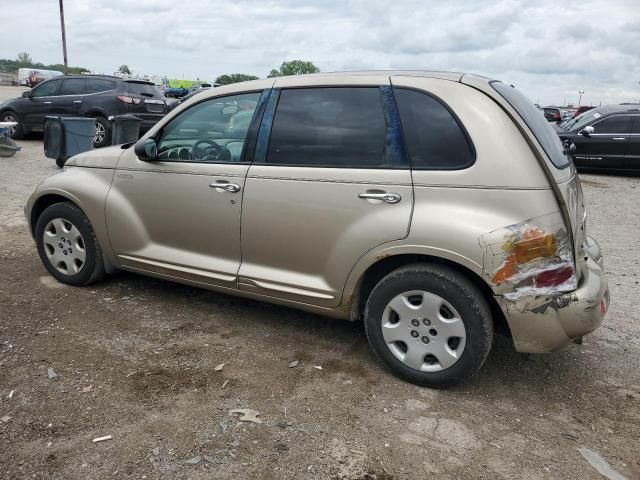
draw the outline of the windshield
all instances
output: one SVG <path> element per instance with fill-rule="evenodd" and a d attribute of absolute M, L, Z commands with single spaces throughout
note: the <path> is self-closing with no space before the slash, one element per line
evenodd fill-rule
<path fill-rule="evenodd" d="M 492 87 L 513 107 L 528 127 L 541 145 L 546 154 L 556 168 L 564 168 L 571 164 L 570 158 L 565 153 L 559 137 L 539 109 L 524 95 L 515 88 L 500 82 L 491 82 Z"/>

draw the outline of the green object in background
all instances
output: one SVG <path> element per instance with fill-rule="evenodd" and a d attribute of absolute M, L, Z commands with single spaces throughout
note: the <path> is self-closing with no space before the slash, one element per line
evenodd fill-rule
<path fill-rule="evenodd" d="M 183 88 L 188 90 L 192 88 L 195 82 L 195 81 L 180 79 L 167 79 L 167 81 L 169 88 L 173 88 L 175 89 L 179 88 Z M 197 82 L 200 83 L 202 82 Z"/>

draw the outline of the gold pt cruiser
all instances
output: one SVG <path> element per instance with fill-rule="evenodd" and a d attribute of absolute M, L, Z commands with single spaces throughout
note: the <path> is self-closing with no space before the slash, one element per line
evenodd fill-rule
<path fill-rule="evenodd" d="M 467 379 L 481 367 L 489 352 L 495 330 L 508 331 L 518 352 L 553 352 L 597 329 L 608 307 L 609 295 L 598 244 L 586 234 L 587 220 L 579 178 L 559 139 L 537 108 L 512 86 L 482 77 L 459 73 L 396 71 L 323 74 L 259 80 L 206 90 L 170 113 L 135 144 L 114 146 L 72 156 L 63 172 L 40 183 L 24 208 L 43 263 L 54 278 L 71 285 L 86 285 L 120 269 L 351 320 L 362 320 L 372 349 L 395 375 L 420 385 L 441 388 Z"/>

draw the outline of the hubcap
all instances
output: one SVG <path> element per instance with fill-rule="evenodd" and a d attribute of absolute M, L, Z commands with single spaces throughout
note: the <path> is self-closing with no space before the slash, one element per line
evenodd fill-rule
<path fill-rule="evenodd" d="M 74 275 L 80 272 L 84 266 L 86 258 L 85 242 L 79 230 L 68 220 L 61 218 L 55 218 L 46 225 L 43 235 L 44 250 L 51 264 L 61 273 L 65 275 Z"/>
<path fill-rule="evenodd" d="M 101 143 L 105 140 L 106 132 L 105 127 L 101 123 L 96 121 L 96 132 L 94 136 L 94 143 L 97 144 Z"/>
<path fill-rule="evenodd" d="M 383 337 L 393 355 L 406 365 L 414 369 L 427 372 L 440 371 L 450 367 L 460 359 L 466 345 L 466 330 L 461 318 L 452 305 L 438 295 L 424 291 L 407 291 L 393 298 L 383 312 L 382 329 Z"/>
<path fill-rule="evenodd" d="M 17 119 L 11 114 L 6 114 L 4 117 L 4 121 L 9 122 L 16 122 L 17 124 Z M 11 136 L 15 133 L 16 127 L 17 126 L 12 126 L 14 127 L 9 127 L 7 130 L 8 134 Z"/>

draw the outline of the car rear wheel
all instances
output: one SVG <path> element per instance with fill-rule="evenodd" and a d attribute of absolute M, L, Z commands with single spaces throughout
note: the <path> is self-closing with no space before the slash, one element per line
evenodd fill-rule
<path fill-rule="evenodd" d="M 60 282 L 76 286 L 90 284 L 103 278 L 105 273 L 101 250 L 90 223 L 84 213 L 72 203 L 64 202 L 47 207 L 37 220 L 35 234 L 39 256 L 50 274 Z"/>
<path fill-rule="evenodd" d="M 385 276 L 372 290 L 365 308 L 365 329 L 372 349 L 395 375 L 417 385 L 440 388 L 457 384 L 471 377 L 484 363 L 491 347 L 493 335 L 493 323 L 489 306 L 479 289 L 463 275 L 447 267 L 434 264 L 416 264 L 400 268 Z"/>
<path fill-rule="evenodd" d="M 18 140 L 24 138 L 24 130 L 22 124 L 20 123 L 18 115 L 12 111 L 7 111 L 9 112 L 4 112 L 0 118 L 0 122 L 16 122 L 17 124 L 16 126 L 8 130 L 9 135 L 12 139 L 16 139 Z"/>
<path fill-rule="evenodd" d="M 100 148 L 111 144 L 111 130 L 109 122 L 106 118 L 100 116 L 95 118 L 96 122 L 96 132 L 94 136 L 93 144 L 94 148 Z"/>

